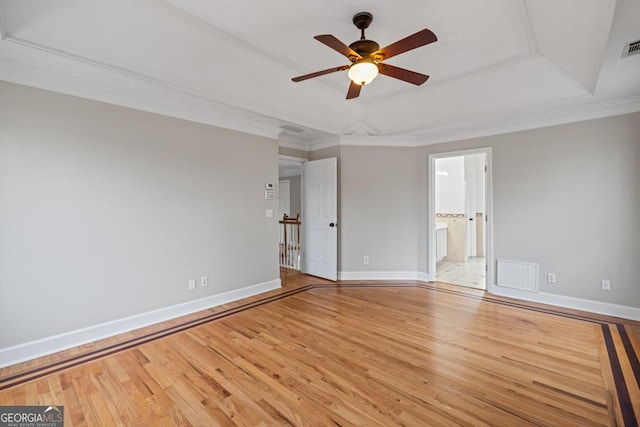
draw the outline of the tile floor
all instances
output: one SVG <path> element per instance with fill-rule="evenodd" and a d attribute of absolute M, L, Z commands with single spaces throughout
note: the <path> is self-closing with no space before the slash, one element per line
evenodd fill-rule
<path fill-rule="evenodd" d="M 486 289 L 485 280 L 485 257 L 470 257 L 467 263 L 446 261 L 445 260 L 437 264 L 436 269 L 437 281 L 452 284 L 478 289 Z"/>

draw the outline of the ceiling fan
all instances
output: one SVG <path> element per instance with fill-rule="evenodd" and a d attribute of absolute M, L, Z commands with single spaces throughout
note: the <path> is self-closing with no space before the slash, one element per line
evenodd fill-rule
<path fill-rule="evenodd" d="M 340 71 L 348 70 L 348 76 L 351 80 L 346 99 L 351 99 L 359 96 L 362 86 L 370 83 L 380 73 L 416 85 L 422 85 L 430 76 L 383 63 L 383 61 L 397 55 L 408 51 L 437 41 L 437 37 L 432 31 L 425 29 L 380 49 L 379 44 L 374 41 L 365 39 L 365 29 L 368 28 L 373 19 L 373 14 L 366 12 L 360 12 L 353 17 L 353 22 L 357 28 L 361 30 L 361 38 L 348 46 L 332 35 L 320 35 L 313 37 L 324 44 L 345 56 L 351 61 L 351 65 L 344 65 L 292 78 L 295 83 L 305 80 Z"/>

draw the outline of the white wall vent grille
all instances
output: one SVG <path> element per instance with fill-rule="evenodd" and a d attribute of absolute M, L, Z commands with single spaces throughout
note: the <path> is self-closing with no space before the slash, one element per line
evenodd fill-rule
<path fill-rule="evenodd" d="M 497 259 L 497 285 L 503 287 L 534 292 L 538 292 L 538 276 L 539 266 L 535 263 L 530 263 L 500 259 Z"/>
<path fill-rule="evenodd" d="M 626 43 L 625 46 L 622 57 L 626 57 L 637 54 L 640 54 L 640 40 L 634 42 Z"/>

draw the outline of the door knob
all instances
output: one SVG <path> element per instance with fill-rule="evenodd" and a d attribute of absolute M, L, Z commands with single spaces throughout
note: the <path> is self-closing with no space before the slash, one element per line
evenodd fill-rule
<path fill-rule="evenodd" d="M 336 224 L 332 222 L 332 223 L 329 224 L 329 227 L 333 227 L 332 228 L 336 226 Z"/>

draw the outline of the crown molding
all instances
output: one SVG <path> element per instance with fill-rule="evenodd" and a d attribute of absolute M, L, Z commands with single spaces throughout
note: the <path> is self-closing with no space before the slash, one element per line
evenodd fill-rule
<path fill-rule="evenodd" d="M 369 124 L 363 121 L 359 121 L 361 122 L 356 123 L 343 131 L 342 134 L 345 135 L 362 135 L 366 136 L 367 135 L 371 136 L 375 135 L 379 135 L 380 133 L 376 128 Z"/>
<path fill-rule="evenodd" d="M 640 111 L 640 94 L 627 97 L 620 97 L 615 93 L 608 96 L 600 96 L 600 100 L 596 101 L 592 96 L 588 98 L 592 101 L 586 104 L 584 98 L 561 101 L 557 103 L 548 103 L 537 107 L 535 111 L 521 111 L 513 113 L 511 118 L 496 116 L 479 120 L 462 120 L 426 129 L 417 129 L 402 135 L 339 135 L 320 139 L 305 141 L 304 146 L 300 144 L 292 148 L 296 148 L 308 151 L 312 151 L 337 146 L 378 146 L 401 147 L 416 147 L 522 131 L 590 120 L 632 113 Z"/>
<path fill-rule="evenodd" d="M 428 132 L 417 136 L 417 146 L 423 146 L 442 143 L 522 131 L 559 125 L 597 119 L 607 117 L 632 113 L 640 111 L 640 94 L 624 98 L 612 98 L 589 103 L 562 107 L 558 105 L 546 104 L 536 112 L 524 113 L 512 115 L 512 118 L 498 117 L 493 117 L 489 119 L 472 121 L 459 121 L 436 127 L 429 128 Z"/>
<path fill-rule="evenodd" d="M 261 113 L 252 111 L 245 106 L 230 103 L 193 94 L 165 82 L 140 74 L 99 63 L 5 35 L 1 41 L 0 72 L 0 79 L 13 83 L 25 85 L 50 91 L 172 117 L 247 133 L 272 139 L 277 139 L 282 130 L 279 121 Z M 30 52 L 22 58 L 20 54 L 27 48 Z"/>
<path fill-rule="evenodd" d="M 342 135 L 340 138 L 340 145 L 347 146 L 380 146 L 403 147 L 416 147 L 416 137 L 412 135 L 398 136 L 391 135 L 387 136 L 357 135 Z"/>
<path fill-rule="evenodd" d="M 414 129 L 394 135 L 380 135 L 373 126 L 361 121 L 343 132 L 335 132 L 326 137 L 301 139 L 282 133 L 281 120 L 263 112 L 254 111 L 246 106 L 200 96 L 156 79 L 70 55 L 2 34 L 4 38 L 0 42 L 0 79 L 51 91 L 233 130 L 278 140 L 280 146 L 306 151 L 310 151 L 344 145 L 413 147 L 520 131 L 612 116 L 640 111 L 640 94 L 602 93 L 582 95 L 560 101 L 544 103 L 533 108 L 506 111 L 476 120 L 461 117 L 452 122 Z"/>

